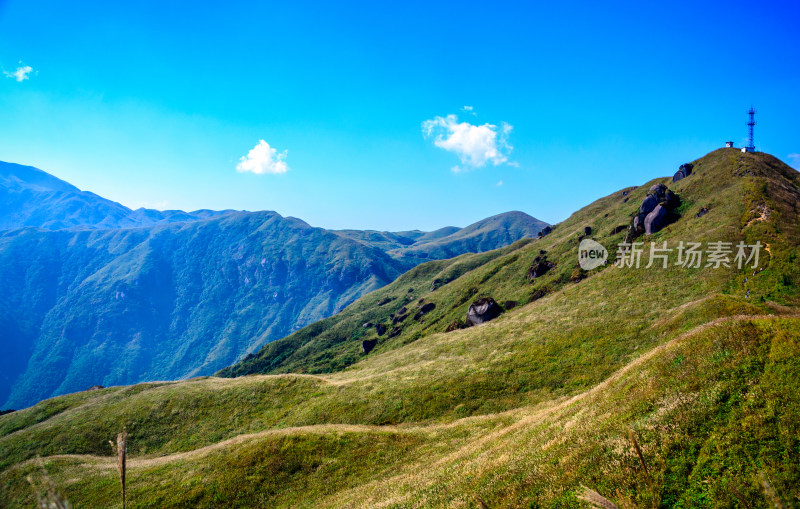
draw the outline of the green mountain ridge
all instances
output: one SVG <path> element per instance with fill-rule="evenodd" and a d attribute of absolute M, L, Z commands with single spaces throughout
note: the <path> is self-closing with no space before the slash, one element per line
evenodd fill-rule
<path fill-rule="evenodd" d="M 447 250 L 494 248 L 539 231 L 544 223 L 524 214 L 499 215 L 477 223 L 477 243 L 456 245 L 445 236 L 410 255 L 388 253 L 400 245 L 369 240 L 373 233 L 344 234 L 313 227 L 301 220 L 269 212 L 180 213 L 150 218 L 161 222 L 137 227 L 130 210 L 102 198 L 91 200 L 86 193 L 36 168 L 0 163 L 0 189 L 16 197 L 0 206 L 16 207 L 18 199 L 28 199 L 29 221 L 46 216 L 62 219 L 39 222 L 54 227 L 68 220 L 101 220 L 67 228 L 33 227 L 0 229 L 0 340 L 6 351 L 0 359 L 0 408 L 23 408 L 49 397 L 92 387 L 183 378 L 213 373 L 269 342 L 341 310 L 357 298 L 388 283 L 408 269 Z M 65 201 L 82 205 L 61 215 L 50 209 L 64 201 L 37 201 L 53 193 L 71 196 Z M 415 245 L 412 235 L 380 232 L 383 237 L 404 237 L 406 247 Z M 415 232 L 417 239 L 436 239 L 437 233 Z M 9 225 L 20 216 L 4 218 Z"/>
<path fill-rule="evenodd" d="M 0 230 L 24 227 L 35 227 L 53 230 L 78 227 L 103 229 L 144 227 L 159 224 L 200 220 L 224 215 L 235 211 L 229 210 L 220 211 L 202 210 L 187 212 L 179 210 L 167 210 L 163 211 L 141 208 L 134 210 L 88 191 L 84 191 L 37 168 L 0 161 Z"/>
<path fill-rule="evenodd" d="M 361 297 L 340 313 L 263 347 L 257 354 L 222 372 L 235 378 L 206 377 L 185 381 L 109 388 L 51 399 L 0 420 L 0 508 L 32 503 L 33 497 L 25 477 L 46 470 L 73 504 L 89 507 L 119 507 L 117 473 L 106 441 L 125 425 L 130 433 L 128 495 L 130 507 L 514 507 L 581 507 L 582 485 L 597 491 L 620 507 L 771 507 L 775 497 L 788 506 L 797 505 L 800 480 L 800 294 L 794 282 L 800 281 L 800 174 L 772 156 L 721 148 L 695 161 L 692 175 L 674 184 L 666 177 L 604 197 L 578 211 L 540 240 L 523 240 L 499 250 L 421 264 L 384 287 Z M 650 186 L 664 183 L 681 198 L 677 221 L 639 241 L 677 246 L 679 242 L 764 244 L 758 268 L 674 265 L 637 268 L 609 265 L 587 272 L 578 268 L 577 245 L 589 226 L 592 238 L 609 248 L 611 261 Z M 470 328 L 450 327 L 465 318 L 467 306 L 479 296 L 490 296 L 508 308 L 498 319 Z M 389 325 L 403 306 L 415 312 L 400 323 L 398 335 L 378 335 L 375 324 Z M 539 257 L 553 264 L 543 275 L 530 279 L 529 270 Z M 364 356 L 361 343 L 376 338 L 376 349 Z M 414 320 L 421 307 L 432 302 L 436 307 Z"/>
<path fill-rule="evenodd" d="M 689 192 L 701 185 L 708 185 L 711 178 L 700 173 L 695 179 L 673 184 L 668 178 L 655 179 L 637 188 L 627 188 L 599 200 L 574 214 L 570 219 L 556 226 L 548 238 L 563 240 L 547 250 L 546 257 L 555 262 L 555 268 L 527 285 L 527 275 L 534 258 L 541 255 L 540 241 L 526 239 L 505 248 L 473 256 L 468 255 L 418 266 L 387 286 L 364 297 L 336 316 L 323 320 L 269 345 L 240 363 L 220 371 L 221 376 L 238 376 L 255 373 L 309 372 L 322 373 L 340 369 L 364 357 L 359 339 L 377 340 L 377 350 L 396 348 L 431 333 L 446 331 L 451 324 L 463 323 L 469 305 L 479 296 L 490 296 L 501 303 L 511 300 L 516 307 L 535 300 L 589 275 L 578 267 L 577 252 L 580 236 L 585 235 L 584 226 L 593 228 L 593 237 L 608 245 L 611 263 L 615 260 L 616 245 L 624 241 L 633 212 L 654 184 L 666 184 L 677 190 L 687 187 Z M 680 212 L 685 219 L 671 229 L 691 230 L 692 222 L 713 223 L 716 213 L 709 218 L 693 216 L 704 206 L 713 210 L 722 200 L 724 186 L 699 198 L 683 192 Z M 772 157 L 768 163 L 792 184 L 796 185 L 796 172 Z M 400 334 L 392 339 L 378 334 L 374 328 L 363 328 L 364 323 L 382 324 L 388 331 L 397 326 Z M 715 152 L 695 163 L 700 171 L 721 156 Z M 435 304 L 435 309 L 418 320 L 413 318 L 424 303 Z M 753 212 L 758 222 L 765 199 L 753 200 Z M 409 318 L 399 323 L 392 318 L 401 308 L 407 308 Z M 785 195 L 785 187 L 778 187 L 772 192 L 793 204 L 794 195 Z M 747 166 L 738 166 L 736 177 L 756 175 Z M 591 212 L 611 210 L 599 217 Z M 482 269 L 480 274 L 471 271 L 478 267 Z"/>

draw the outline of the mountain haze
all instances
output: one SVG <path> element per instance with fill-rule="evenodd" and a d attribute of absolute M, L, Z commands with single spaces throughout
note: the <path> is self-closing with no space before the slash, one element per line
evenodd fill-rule
<path fill-rule="evenodd" d="M 417 260 L 450 258 L 466 253 L 478 253 L 488 251 L 509 244 L 526 237 L 534 237 L 549 224 L 518 211 L 511 211 L 484 219 L 463 228 L 446 227 L 430 232 L 413 231 L 399 232 L 384 232 L 344 230 L 335 232 L 350 238 L 368 242 L 373 245 L 378 245 L 392 256 Z"/>
<path fill-rule="evenodd" d="M 498 229 L 480 226 L 481 242 L 453 246 L 447 238 L 467 229 L 445 228 L 438 233 L 414 232 L 336 232 L 313 227 L 300 220 L 272 212 L 136 211 L 80 190 L 38 169 L 5 163 L 1 164 L 0 208 L 13 212 L 4 218 L 5 230 L 0 229 L 0 342 L 7 352 L 0 360 L 0 408 L 22 408 L 48 397 L 100 385 L 130 384 L 148 380 L 174 379 L 213 373 L 269 342 L 337 312 L 361 296 L 383 286 L 425 259 L 440 257 L 446 250 L 494 248 L 538 232 L 544 223 L 518 212 L 489 219 Z M 395 252 L 400 246 L 414 247 L 420 239 L 429 245 L 410 254 Z"/>
<path fill-rule="evenodd" d="M 32 226 L 52 230 L 74 227 L 96 228 L 100 229 L 142 227 L 165 223 L 190 221 L 223 215 L 234 211 L 199 210 L 189 213 L 178 210 L 161 211 L 142 208 L 134 210 L 90 192 L 84 191 L 37 168 L 0 161 L 0 229 L 5 229 Z"/>

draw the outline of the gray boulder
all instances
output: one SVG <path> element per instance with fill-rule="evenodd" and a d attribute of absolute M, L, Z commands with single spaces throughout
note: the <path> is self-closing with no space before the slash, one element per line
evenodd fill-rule
<path fill-rule="evenodd" d="M 368 354 L 373 350 L 377 343 L 377 339 L 368 339 L 370 340 L 366 340 L 362 341 L 362 347 L 365 355 Z"/>
<path fill-rule="evenodd" d="M 423 316 L 431 311 L 436 307 L 435 303 L 425 303 L 414 316 L 414 320 L 418 320 Z"/>
<path fill-rule="evenodd" d="M 693 167 L 692 163 L 685 163 L 687 164 L 682 164 L 679 168 L 678 172 L 675 173 L 672 182 L 676 182 L 685 178 L 691 175 Z"/>
<path fill-rule="evenodd" d="M 640 213 L 645 215 L 650 213 L 658 204 L 660 200 L 659 199 L 658 193 L 653 193 L 645 197 L 642 202 L 640 208 Z"/>
<path fill-rule="evenodd" d="M 502 307 L 490 297 L 485 297 L 475 301 L 469 306 L 467 314 L 466 323 L 467 326 L 471 326 L 476 325 L 495 319 L 503 313 Z"/>
<path fill-rule="evenodd" d="M 643 199 L 638 212 L 632 220 L 624 242 L 631 242 L 638 236 L 642 234 L 653 234 L 678 219 L 678 215 L 673 211 L 682 203 L 679 198 L 663 184 L 654 184 L 650 189 L 647 196 Z"/>
<path fill-rule="evenodd" d="M 530 282 L 537 278 L 542 276 L 555 266 L 555 263 L 548 261 L 545 256 L 536 256 L 534 259 L 532 264 L 529 269 L 528 274 L 528 278 Z"/>
<path fill-rule="evenodd" d="M 538 238 L 541 238 L 547 235 L 552 232 L 552 227 L 550 226 L 546 226 L 545 228 L 541 230 L 538 234 Z"/>
<path fill-rule="evenodd" d="M 659 203 L 644 219 L 644 229 L 646 234 L 649 235 L 661 230 L 667 224 L 666 221 L 668 213 L 666 208 Z"/>

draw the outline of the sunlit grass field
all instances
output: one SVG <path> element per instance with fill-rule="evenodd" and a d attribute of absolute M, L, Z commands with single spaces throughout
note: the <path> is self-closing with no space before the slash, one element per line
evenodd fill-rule
<path fill-rule="evenodd" d="M 592 488 L 621 507 L 772 507 L 772 493 L 789 506 L 800 504 L 800 343 L 798 238 L 798 174 L 770 156 L 721 149 L 696 161 L 693 175 L 678 182 L 663 178 L 603 198 L 572 215 L 541 240 L 525 240 L 497 251 L 420 265 L 384 288 L 367 295 L 340 313 L 265 347 L 262 352 L 220 373 L 226 376 L 113 388 L 62 396 L 0 418 L 0 507 L 32 506 L 35 498 L 25 476 L 43 475 L 40 463 L 75 507 L 121 507 L 118 475 L 108 442 L 125 426 L 129 434 L 128 506 L 133 507 L 522 507 L 582 507 L 581 486 Z M 680 219 L 644 242 L 760 242 L 765 245 L 758 268 L 606 267 L 582 274 L 577 263 L 578 236 L 590 225 L 593 238 L 609 249 L 612 262 L 626 231 L 611 232 L 628 223 L 652 184 L 665 183 L 681 197 Z M 444 332 L 479 295 L 519 303 L 495 320 L 480 326 Z M 556 266 L 530 283 L 527 269 L 542 250 Z M 402 327 L 395 337 L 379 336 L 366 322 Z M 412 313 L 402 322 L 392 325 L 390 316 L 404 306 Z M 362 353 L 361 340 L 377 338 L 379 344 L 368 356 Z M 416 320 L 412 316 L 423 303 L 436 303 L 434 310 Z M 710 209 L 703 217 L 694 217 L 701 206 Z"/>

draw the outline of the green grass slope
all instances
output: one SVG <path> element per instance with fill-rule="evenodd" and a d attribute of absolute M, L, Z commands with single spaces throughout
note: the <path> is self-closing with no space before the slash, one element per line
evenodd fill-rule
<path fill-rule="evenodd" d="M 421 265 L 388 286 L 360 299 L 340 314 L 279 341 L 226 373 L 297 371 L 113 388 L 58 397 L 21 412 L 0 416 L 0 508 L 31 505 L 34 499 L 25 476 L 39 476 L 43 467 L 67 497 L 79 507 L 119 507 L 118 481 L 108 442 L 124 425 L 130 433 L 129 502 L 130 507 L 480 507 L 477 496 L 489 507 L 578 507 L 582 484 L 596 490 L 622 507 L 768 507 L 774 495 L 788 506 L 800 504 L 800 355 L 798 212 L 800 181 L 796 172 L 771 156 L 720 149 L 696 161 L 693 176 L 669 186 L 682 198 L 681 219 L 645 241 L 759 241 L 770 244 L 762 254 L 763 271 L 679 267 L 638 269 L 609 266 L 584 274 L 577 270 L 577 235 L 590 225 L 595 239 L 612 248 L 625 234 L 610 232 L 629 221 L 651 183 L 631 191 L 628 202 L 618 192 L 581 209 L 541 240 L 523 241 L 498 251 Z M 365 321 L 389 323 L 389 314 L 403 306 L 415 308 L 420 298 L 437 306 L 419 319 L 406 318 L 397 337 L 380 336 L 377 349 L 364 357 L 359 342 L 375 331 L 362 326 Z M 482 326 L 445 332 L 449 324 L 462 318 L 471 299 L 484 294 L 521 304 Z M 557 266 L 530 283 L 527 269 L 542 249 Z M 629 439 L 630 432 L 641 446 L 641 460 Z M 694 217 L 700 206 L 710 209 L 703 217 Z"/>
<path fill-rule="evenodd" d="M 589 273 L 579 270 L 577 255 L 578 237 L 587 225 L 593 229 L 591 237 L 610 249 L 610 263 L 615 259 L 617 245 L 623 241 L 626 231 L 611 232 L 628 225 L 651 185 L 665 183 L 682 198 L 681 219 L 647 241 L 668 242 L 675 249 L 679 242 L 770 242 L 771 254 L 763 249 L 761 257 L 767 270 L 746 282 L 754 300 L 798 304 L 794 282 L 800 281 L 795 239 L 800 237 L 798 221 L 798 173 L 768 154 L 747 154 L 721 149 L 696 161 L 693 176 L 673 184 L 669 178 L 654 179 L 642 186 L 607 196 L 576 212 L 542 240 L 527 239 L 500 250 L 419 265 L 382 289 L 367 295 L 337 315 L 314 324 L 270 344 L 243 361 L 218 373 L 222 376 L 240 376 L 245 374 L 295 372 L 322 373 L 338 370 L 363 358 L 361 339 L 377 339 L 376 352 L 391 350 L 431 333 L 445 331 L 451 324 L 464 320 L 468 306 L 479 296 L 490 296 L 502 304 L 509 300 L 523 305 L 571 285 L 576 280 L 613 268 L 609 266 Z M 724 270 L 701 271 L 673 267 L 667 270 L 613 271 L 602 294 L 605 299 L 625 298 L 608 293 L 612 287 L 622 289 L 652 283 L 668 297 L 662 306 L 686 297 L 722 292 L 743 297 L 745 271 Z M 557 266 L 529 284 L 527 270 L 541 251 Z M 388 332 L 396 326 L 400 333 L 393 338 L 378 335 L 375 327 L 363 328 L 364 323 L 383 324 Z M 436 305 L 435 309 L 417 320 L 413 319 L 420 307 L 428 302 Z M 391 317 L 405 307 L 407 319 L 394 324 Z M 698 219 L 695 215 L 704 206 L 710 211 Z M 656 301 L 642 301 L 642 306 L 653 306 Z M 676 278 L 678 283 L 666 284 Z"/>
<path fill-rule="evenodd" d="M 100 385 L 105 386 L 212 374 L 271 341 L 337 312 L 361 296 L 388 283 L 417 264 L 443 255 L 435 239 L 455 236 L 454 232 L 414 232 L 402 234 L 351 231 L 348 235 L 312 227 L 297 218 L 285 218 L 273 212 L 233 212 L 221 217 L 141 228 L 47 230 L 27 228 L 0 231 L 0 342 L 6 349 L 0 359 L 0 408 L 25 408 L 46 398 Z M 478 244 L 447 244 L 451 250 L 496 248 L 538 231 L 536 219 L 521 213 L 508 213 L 463 229 L 473 233 Z M 387 253 L 404 244 L 383 242 L 381 235 L 407 239 L 412 233 L 427 244 L 412 257 Z M 31 167 L 44 178 L 56 179 Z"/>

